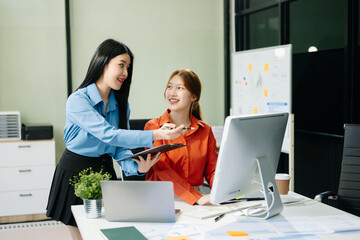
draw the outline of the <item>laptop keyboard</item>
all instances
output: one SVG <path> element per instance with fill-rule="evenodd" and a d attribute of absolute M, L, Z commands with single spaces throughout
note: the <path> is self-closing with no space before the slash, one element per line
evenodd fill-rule
<path fill-rule="evenodd" d="M 184 215 L 195 218 L 201 219 L 205 219 L 219 216 L 221 214 L 226 213 L 230 213 L 242 210 L 249 208 L 258 207 L 262 205 L 262 202 L 256 201 L 243 201 L 245 202 L 240 202 L 229 204 L 217 206 L 204 206 L 204 209 L 198 210 L 193 211 L 185 213 Z"/>

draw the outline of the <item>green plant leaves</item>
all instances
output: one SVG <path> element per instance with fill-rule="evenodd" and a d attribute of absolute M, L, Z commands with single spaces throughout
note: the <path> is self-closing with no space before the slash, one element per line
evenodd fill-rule
<path fill-rule="evenodd" d="M 108 173 L 102 173 L 102 168 L 100 172 L 94 172 L 91 167 L 86 169 L 85 169 L 79 173 L 79 176 L 75 176 L 71 179 L 69 180 L 69 184 L 73 186 L 74 186 L 76 196 L 83 199 L 101 199 L 102 197 L 102 193 L 101 188 L 100 181 L 105 180 L 109 180 L 112 176 Z"/>

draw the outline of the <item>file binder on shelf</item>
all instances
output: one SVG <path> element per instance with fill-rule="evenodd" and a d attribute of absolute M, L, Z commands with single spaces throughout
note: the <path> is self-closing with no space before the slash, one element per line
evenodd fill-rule
<path fill-rule="evenodd" d="M 21 127 L 20 112 L 14 111 L 10 112 L 0 112 L 0 141 L 3 140 L 20 140 L 21 138 Z"/>

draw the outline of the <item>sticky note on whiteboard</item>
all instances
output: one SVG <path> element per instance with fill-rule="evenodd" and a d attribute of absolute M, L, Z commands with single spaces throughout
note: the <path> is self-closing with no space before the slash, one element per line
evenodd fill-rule
<path fill-rule="evenodd" d="M 250 63 L 248 67 L 248 71 L 252 71 L 252 64 Z"/>
<path fill-rule="evenodd" d="M 265 72 L 269 71 L 269 63 L 265 63 L 264 66 L 264 70 Z"/>
<path fill-rule="evenodd" d="M 267 97 L 268 95 L 268 89 L 266 88 L 264 88 L 264 97 Z"/>

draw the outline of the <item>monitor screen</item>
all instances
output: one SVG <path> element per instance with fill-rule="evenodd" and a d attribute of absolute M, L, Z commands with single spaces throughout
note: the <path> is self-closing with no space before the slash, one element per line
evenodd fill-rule
<path fill-rule="evenodd" d="M 252 115 L 232 116 L 227 117 L 225 121 L 223 134 L 210 198 L 211 203 L 216 204 L 261 190 L 265 192 L 270 191 L 274 191 L 271 196 L 265 194 L 265 200 L 274 205 L 274 201 L 280 201 L 281 202 L 275 183 L 274 179 L 281 151 L 282 144 L 288 119 L 288 113 L 268 113 Z"/>

